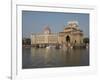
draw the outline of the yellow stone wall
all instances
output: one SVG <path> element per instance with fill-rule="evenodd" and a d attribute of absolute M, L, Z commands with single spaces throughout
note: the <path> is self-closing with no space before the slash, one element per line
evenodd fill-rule
<path fill-rule="evenodd" d="M 36 35 L 31 35 L 31 44 L 41 44 L 54 43 L 58 43 L 58 36 L 55 34 L 40 34 L 42 35 L 38 34 Z"/>
<path fill-rule="evenodd" d="M 63 44 L 64 43 L 68 43 L 66 40 L 66 38 L 68 35 L 70 39 L 69 43 L 70 43 L 74 44 L 75 43 L 75 44 L 79 44 L 83 43 L 83 34 L 79 27 L 78 28 L 77 22 L 73 21 L 72 21 L 68 23 L 67 27 L 65 27 L 63 32 L 58 32 L 58 34 L 54 33 L 51 33 L 50 27 L 49 29 L 48 26 L 45 30 L 45 33 L 44 31 L 45 34 L 35 34 L 31 35 L 31 44 L 48 44 L 51 43 L 49 44 L 56 43 Z M 76 41 L 76 43 L 74 42 Z"/>
<path fill-rule="evenodd" d="M 75 34 L 74 36 L 72 33 L 72 35 L 68 33 L 63 33 L 58 35 L 54 34 L 50 34 L 46 35 L 45 34 L 37 35 L 32 35 L 31 38 L 31 44 L 38 44 L 51 43 L 60 43 L 58 44 L 66 43 L 66 36 L 69 36 L 70 38 L 70 43 L 75 43 L 75 39 L 77 44 L 83 43 L 83 35 Z"/>
<path fill-rule="evenodd" d="M 77 44 L 83 43 L 83 35 L 78 34 L 74 35 L 75 34 L 65 33 L 66 34 L 63 33 L 61 34 L 59 34 L 59 39 L 58 40 L 60 44 L 63 43 L 61 42 L 66 43 L 66 37 L 69 36 L 70 38 L 70 43 L 75 43 L 75 39 Z"/>

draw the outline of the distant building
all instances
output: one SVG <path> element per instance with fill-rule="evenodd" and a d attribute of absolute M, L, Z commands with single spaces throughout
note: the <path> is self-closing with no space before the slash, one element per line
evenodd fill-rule
<path fill-rule="evenodd" d="M 67 26 L 64 27 L 64 31 L 56 33 L 52 33 L 50 27 L 48 26 L 45 27 L 43 31 L 43 33 L 36 33 L 31 35 L 31 43 L 32 45 L 39 44 L 39 45 L 43 44 L 47 45 L 52 44 L 68 44 L 66 43 L 75 44 L 82 44 L 83 42 L 83 31 L 81 30 L 80 29 L 77 21 L 69 21 L 67 25 Z"/>
<path fill-rule="evenodd" d="M 58 34 L 56 33 L 51 33 L 51 28 L 50 30 L 49 26 L 46 26 L 43 31 L 43 33 L 32 34 L 31 37 L 31 44 L 34 44 L 32 45 L 37 44 L 43 44 L 47 45 L 52 44 L 57 44 L 58 42 Z"/>

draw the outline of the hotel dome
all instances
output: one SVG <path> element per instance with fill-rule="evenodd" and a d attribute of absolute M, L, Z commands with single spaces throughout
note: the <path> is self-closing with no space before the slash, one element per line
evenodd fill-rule
<path fill-rule="evenodd" d="M 46 26 L 43 31 L 45 34 L 50 34 L 51 32 L 51 30 L 49 26 Z"/>

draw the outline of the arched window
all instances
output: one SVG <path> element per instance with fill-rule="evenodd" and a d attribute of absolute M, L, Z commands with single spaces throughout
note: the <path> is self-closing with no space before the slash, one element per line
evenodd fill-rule
<path fill-rule="evenodd" d="M 69 42 L 70 42 L 70 37 L 68 36 L 66 36 L 66 41 Z"/>
<path fill-rule="evenodd" d="M 76 39 L 75 42 L 73 43 L 76 43 Z"/>

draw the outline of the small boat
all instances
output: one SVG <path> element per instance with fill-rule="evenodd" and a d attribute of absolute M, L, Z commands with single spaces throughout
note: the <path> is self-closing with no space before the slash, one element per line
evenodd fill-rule
<path fill-rule="evenodd" d="M 86 46 L 87 50 L 89 48 L 89 44 L 87 42 Z"/>
<path fill-rule="evenodd" d="M 86 49 L 90 48 L 88 47 L 90 46 L 86 46 Z"/>
<path fill-rule="evenodd" d="M 47 46 L 46 49 L 50 49 L 51 47 L 52 46 Z"/>
<path fill-rule="evenodd" d="M 73 49 L 73 46 L 69 47 L 72 49 Z"/>
<path fill-rule="evenodd" d="M 63 46 L 59 46 L 60 50 L 62 47 Z"/>

